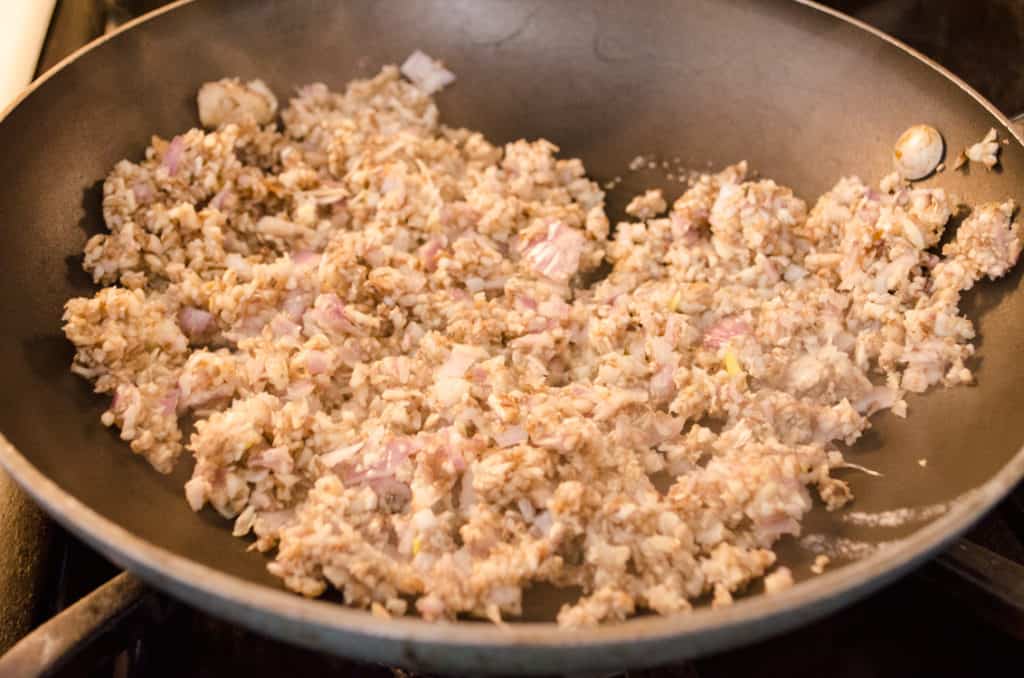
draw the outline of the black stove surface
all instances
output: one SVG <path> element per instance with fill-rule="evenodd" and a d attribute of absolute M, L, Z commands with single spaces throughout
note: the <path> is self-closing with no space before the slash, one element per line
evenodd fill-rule
<path fill-rule="evenodd" d="M 984 618 L 988 612 L 955 578 L 936 566 L 927 566 L 915 574 L 819 622 L 748 647 L 676 665 L 621 674 L 633 678 L 730 678 L 755 674 L 762 678 L 853 678 L 975 676 L 1019 675 L 1024 640 L 1024 624 L 1020 618 Z M 253 678 L 289 676 L 415 677 L 401 670 L 358 663 L 293 646 L 258 635 L 178 603 L 163 601 L 159 612 L 142 612 L 104 639 L 103 645 L 55 674 L 63 678 L 210 678 L 242 674 Z M 41 610 L 41 621 L 114 575 L 117 570 L 94 552 L 63 533 L 55 537 L 61 548 L 47 577 L 51 590 Z M 974 539 L 992 549 L 1024 561 L 1024 525 L 1019 507 L 1024 506 L 1024 491 L 1017 490 L 1017 506 L 1001 507 L 971 534 Z"/>
<path fill-rule="evenodd" d="M 891 676 L 987 676 L 1020 675 L 1024 634 L 1024 620 L 981 599 L 948 570 L 934 564 L 820 622 L 755 645 L 679 665 L 627 673 L 634 678 L 761 676 L 857 678 Z M 268 639 L 161 597 L 131 615 L 55 675 L 120 678 L 246 676 L 406 676 L 402 670 L 355 663 Z M 864 19 L 899 37 L 956 72 L 1008 113 L 1024 112 L 1024 70 L 1020 67 L 1024 37 L 1024 0 L 834 0 L 828 4 Z M 0 587 L 0 654 L 30 630 L 116 574 L 116 568 L 46 519 L 0 472 Z M 41 71 L 118 21 L 163 4 L 160 0 L 63 0 L 59 5 L 39 66 Z M 1024 562 L 1024 487 L 972 531 L 970 539 L 1017 562 Z"/>

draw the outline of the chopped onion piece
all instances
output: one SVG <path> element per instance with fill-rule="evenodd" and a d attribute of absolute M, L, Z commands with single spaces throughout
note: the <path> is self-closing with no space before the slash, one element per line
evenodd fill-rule
<path fill-rule="evenodd" d="M 434 94 L 455 81 L 455 75 L 449 71 L 438 61 L 433 59 L 421 51 L 416 49 L 406 60 L 400 68 L 401 73 L 406 77 L 419 89 L 428 95 Z"/>

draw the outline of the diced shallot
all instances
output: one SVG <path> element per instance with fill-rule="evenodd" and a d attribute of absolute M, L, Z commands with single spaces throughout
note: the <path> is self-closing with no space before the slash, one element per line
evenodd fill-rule
<path fill-rule="evenodd" d="M 180 390 L 176 388 L 170 391 L 161 398 L 160 402 L 162 411 L 167 415 L 171 415 L 175 414 L 178 406 L 180 395 Z"/>
<path fill-rule="evenodd" d="M 703 347 L 715 350 L 728 343 L 732 338 L 748 334 L 751 330 L 750 326 L 745 320 L 738 318 L 731 317 L 722 319 L 715 323 L 705 330 L 703 338 Z"/>
<path fill-rule="evenodd" d="M 231 191 L 229 186 L 225 186 L 216 194 L 210 199 L 209 206 L 219 210 L 223 207 L 226 199 L 230 195 Z"/>
<path fill-rule="evenodd" d="M 455 81 L 455 75 L 449 71 L 438 61 L 433 59 L 421 51 L 416 49 L 406 60 L 400 68 L 401 73 L 411 81 L 419 89 L 427 95 L 434 94 Z"/>
<path fill-rule="evenodd" d="M 396 512 L 401 510 L 412 498 L 412 491 L 409 485 L 397 480 L 392 477 L 384 477 L 370 480 L 366 483 L 378 496 L 383 505 L 391 512 Z"/>
<path fill-rule="evenodd" d="M 359 442 L 354 444 L 337 449 L 319 456 L 320 462 L 327 468 L 333 468 L 338 465 L 346 462 L 353 458 L 364 446 L 366 442 Z"/>
<path fill-rule="evenodd" d="M 318 295 L 314 303 L 314 318 L 321 327 L 340 333 L 366 337 L 369 333 L 363 324 L 371 325 L 376 322 L 375 318 L 361 314 L 345 306 L 338 296 L 332 293 Z"/>
<path fill-rule="evenodd" d="M 456 344 L 452 348 L 447 361 L 435 372 L 435 378 L 440 379 L 460 378 L 464 377 L 467 371 L 474 363 L 487 357 L 487 352 L 483 349 L 466 345 Z"/>
<path fill-rule="evenodd" d="M 414 451 L 418 451 L 420 445 L 414 438 L 404 437 L 391 438 L 386 445 L 380 459 L 371 465 L 361 469 L 357 466 L 350 466 L 342 474 L 342 480 L 347 485 L 353 485 L 381 478 L 393 477 L 398 466 L 402 464 Z M 368 454 L 364 450 L 364 455 Z"/>
<path fill-rule="evenodd" d="M 214 316 L 210 313 L 204 310 L 193 307 L 183 307 L 178 314 L 178 323 L 183 333 L 192 340 L 197 340 L 202 338 L 214 327 Z"/>
<path fill-rule="evenodd" d="M 494 434 L 494 439 L 497 445 L 502 448 L 514 446 L 527 441 L 529 436 L 526 430 L 518 426 L 513 426 Z"/>
<path fill-rule="evenodd" d="M 560 298 L 556 297 L 552 297 L 542 302 L 536 307 L 539 314 L 545 317 L 561 321 L 568 320 L 571 312 L 571 307 Z"/>
<path fill-rule="evenodd" d="M 148 203 L 152 200 L 154 196 L 152 188 L 147 183 L 139 182 L 132 186 L 132 191 L 137 204 L 143 205 Z"/>
<path fill-rule="evenodd" d="M 651 355 L 656 363 L 660 365 L 667 365 L 673 362 L 675 355 L 673 343 L 664 337 L 655 336 L 651 338 L 650 343 Z"/>
<path fill-rule="evenodd" d="M 862 414 L 869 416 L 881 410 L 890 408 L 894 405 L 898 398 L 898 392 L 894 389 L 883 386 L 876 386 L 854 403 L 855 409 Z"/>
<path fill-rule="evenodd" d="M 324 351 L 314 350 L 310 350 L 306 355 L 306 367 L 310 374 L 314 375 L 318 375 L 327 371 L 330 365 L 329 361 L 329 357 Z"/>
<path fill-rule="evenodd" d="M 437 270 L 437 262 L 443 247 L 441 240 L 437 238 L 433 238 L 419 248 L 418 253 L 419 258 L 424 270 L 431 272 Z"/>
<path fill-rule="evenodd" d="M 556 281 L 566 282 L 577 272 L 585 240 L 583 235 L 559 221 L 554 221 L 549 225 L 543 238 L 528 245 L 523 252 L 523 259 L 533 270 L 543 276 Z"/>
<path fill-rule="evenodd" d="M 184 138 L 180 135 L 174 137 L 167 146 L 161 163 L 171 177 L 175 176 L 179 171 L 185 148 L 184 143 Z"/>
<path fill-rule="evenodd" d="M 293 262 L 298 266 L 315 266 L 319 264 L 321 257 L 320 253 L 308 250 L 301 250 L 292 253 L 291 257 Z"/>
<path fill-rule="evenodd" d="M 250 466 L 265 468 L 279 474 L 284 474 L 291 473 L 294 463 L 293 459 L 287 447 L 281 446 L 267 449 L 253 456 L 250 462 Z"/>
<path fill-rule="evenodd" d="M 666 365 L 653 375 L 650 385 L 651 396 L 658 401 L 663 401 L 668 399 L 675 395 L 676 389 L 676 385 L 674 381 L 674 375 L 675 369 L 670 365 Z"/>

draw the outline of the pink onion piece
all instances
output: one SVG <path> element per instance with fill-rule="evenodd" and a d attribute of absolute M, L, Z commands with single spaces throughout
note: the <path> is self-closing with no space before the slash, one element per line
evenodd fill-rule
<path fill-rule="evenodd" d="M 716 350 L 727 343 L 734 337 L 745 335 L 751 332 L 751 326 L 744 320 L 737 318 L 731 317 L 722 319 L 715 323 L 705 330 L 703 338 L 703 344 L 705 348 Z"/>
<path fill-rule="evenodd" d="M 300 320 L 312 301 L 312 294 L 299 290 L 292 290 L 286 294 L 282 304 L 282 309 L 289 318 L 294 321 Z"/>
<path fill-rule="evenodd" d="M 516 303 L 524 308 L 528 310 L 536 311 L 538 307 L 537 301 L 531 297 L 523 295 L 516 297 Z"/>
<path fill-rule="evenodd" d="M 670 365 L 666 365 L 656 372 L 652 378 L 650 384 L 650 391 L 652 396 L 659 401 L 663 401 L 672 397 L 676 391 L 676 386 L 674 380 L 674 368 Z"/>
<path fill-rule="evenodd" d="M 436 271 L 438 260 L 443 247 L 442 241 L 437 238 L 433 238 L 420 247 L 418 251 L 419 258 L 424 270 L 431 272 Z"/>
<path fill-rule="evenodd" d="M 674 345 L 668 338 L 654 336 L 650 341 L 651 355 L 656 363 L 663 366 L 672 362 L 675 357 Z"/>
<path fill-rule="evenodd" d="M 449 71 L 438 61 L 433 59 L 419 50 L 415 50 L 400 67 L 401 73 L 426 94 L 434 94 L 455 81 L 455 75 Z"/>
<path fill-rule="evenodd" d="M 578 270 L 585 239 L 579 232 L 568 227 L 558 220 L 549 225 L 545 236 L 540 240 L 532 243 L 523 250 L 523 260 L 537 273 L 552 280 L 564 282 L 569 280 Z"/>
<path fill-rule="evenodd" d="M 271 330 L 276 338 L 290 337 L 297 337 L 301 331 L 301 327 L 290 319 L 281 314 L 277 314 L 270 324 Z"/>
<path fill-rule="evenodd" d="M 175 414 L 178 406 L 180 395 L 180 390 L 176 388 L 170 391 L 160 399 L 161 410 L 167 415 L 171 415 Z"/>
<path fill-rule="evenodd" d="M 306 359 L 306 365 L 307 369 L 311 375 L 318 375 L 327 372 L 330 366 L 329 356 L 324 351 L 312 350 L 308 352 Z"/>
<path fill-rule="evenodd" d="M 476 362 L 487 357 L 487 353 L 483 349 L 457 344 L 452 349 L 447 360 L 435 373 L 435 379 L 458 378 L 464 377 L 468 369 Z"/>
<path fill-rule="evenodd" d="M 154 196 L 152 188 L 147 183 L 139 182 L 132 185 L 132 191 L 137 204 L 144 205 L 152 201 Z"/>
<path fill-rule="evenodd" d="M 225 186 L 211 199 L 209 205 L 214 208 L 219 210 L 223 208 L 225 201 L 231 192 L 229 187 Z"/>
<path fill-rule="evenodd" d="M 183 333 L 191 340 L 197 340 L 202 338 L 210 332 L 215 326 L 214 317 L 211 313 L 201 309 L 193 307 L 184 307 L 180 309 L 178 316 L 178 323 Z"/>
<path fill-rule="evenodd" d="M 361 470 L 357 468 L 358 464 L 343 463 L 341 473 L 343 482 L 348 486 L 383 478 L 393 477 L 398 466 L 420 449 L 419 443 L 415 438 L 405 437 L 396 437 L 387 442 L 381 459 L 372 465 Z"/>
<path fill-rule="evenodd" d="M 321 257 L 320 253 L 308 250 L 301 250 L 292 253 L 291 258 L 294 263 L 299 266 L 315 266 L 319 264 Z"/>
<path fill-rule="evenodd" d="M 769 280 L 773 283 L 777 283 L 780 279 L 780 275 L 778 270 L 774 263 L 771 259 L 765 258 L 763 262 L 762 269 Z"/>
<path fill-rule="evenodd" d="M 114 412 L 118 412 L 125 407 L 127 399 L 126 386 L 118 386 L 113 396 L 109 409 Z"/>
<path fill-rule="evenodd" d="M 386 509 L 392 512 L 396 512 L 402 510 L 409 502 L 412 498 L 412 491 L 409 485 L 391 477 L 372 479 L 367 483 L 376 494 Z"/>
<path fill-rule="evenodd" d="M 673 212 L 670 217 L 671 230 L 673 238 L 681 241 L 687 245 L 693 245 L 700 237 L 696 225 L 692 219 L 677 212 Z"/>
<path fill-rule="evenodd" d="M 352 445 L 342 447 L 319 456 L 320 461 L 326 468 L 333 468 L 350 460 L 363 448 L 366 442 L 359 442 Z"/>
<path fill-rule="evenodd" d="M 521 427 L 517 426 L 513 426 L 495 434 L 494 437 L 495 442 L 499 447 L 504 448 L 514 446 L 522 443 L 528 441 L 528 433 Z"/>
<path fill-rule="evenodd" d="M 264 468 L 280 474 L 286 474 L 292 472 L 294 465 L 293 459 L 287 447 L 281 447 L 270 448 L 262 451 L 250 458 L 249 465 L 253 467 Z"/>
<path fill-rule="evenodd" d="M 171 177 L 175 176 L 179 171 L 185 148 L 184 143 L 184 138 L 178 135 L 171 140 L 166 149 L 161 163 Z"/>
<path fill-rule="evenodd" d="M 448 460 L 450 461 L 455 472 L 463 472 L 467 467 L 467 463 L 465 458 L 458 449 L 454 450 L 450 449 L 448 451 Z"/>
<path fill-rule="evenodd" d="M 320 294 L 314 303 L 314 319 L 322 327 L 336 332 L 361 336 L 366 336 L 367 332 L 353 322 L 346 313 L 344 304 L 336 294 L 332 293 Z"/>
<path fill-rule="evenodd" d="M 854 407 L 859 413 L 869 416 L 883 409 L 891 408 L 897 401 L 899 394 L 896 390 L 883 386 L 875 386 L 853 403 Z"/>
<path fill-rule="evenodd" d="M 414 438 L 402 437 L 400 438 L 394 438 L 387 443 L 386 448 L 388 452 L 388 465 L 392 471 L 398 465 L 408 459 L 413 452 L 419 449 L 417 441 Z"/>
<path fill-rule="evenodd" d="M 538 312 L 544 317 L 556 320 L 564 321 L 569 319 L 572 307 L 560 298 L 556 297 L 552 297 L 539 304 L 537 308 Z"/>
<path fill-rule="evenodd" d="M 298 400 L 306 397 L 315 391 L 315 384 L 308 380 L 297 380 L 292 382 L 288 385 L 287 392 L 287 397 L 291 400 Z"/>

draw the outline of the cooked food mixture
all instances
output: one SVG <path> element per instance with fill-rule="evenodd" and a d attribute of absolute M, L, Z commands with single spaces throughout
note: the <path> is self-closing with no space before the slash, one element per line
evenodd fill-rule
<path fill-rule="evenodd" d="M 610 229 L 602 191 L 577 159 L 558 158 L 556 145 L 543 140 L 494 145 L 477 132 L 443 126 L 432 98 L 388 67 L 336 94 L 320 83 L 302 87 L 277 117 L 277 99 L 263 83 L 226 80 L 204 86 L 198 104 L 204 125 L 168 140 L 153 138 L 142 162 L 120 161 L 105 183 L 103 207 L 109 231 L 88 240 L 84 266 L 102 287 L 94 296 L 67 302 L 65 333 L 78 349 L 72 369 L 113 399 L 102 420 L 163 473 L 187 451 L 196 465 L 183 493 L 194 511 L 210 505 L 273 557 L 268 567 L 290 589 L 311 597 L 337 587 L 347 603 L 387 616 L 417 613 L 432 621 L 468 614 L 498 621 L 519 615 L 523 590 L 540 581 L 583 590 L 557 617 L 567 627 L 622 619 L 642 609 L 675 614 L 706 598 L 720 606 L 765 574 L 769 592 L 789 586 L 791 573 L 775 566 L 774 542 L 796 534 L 815 497 L 833 509 L 851 500 L 848 486 L 832 474 L 845 465 L 842 452 L 883 408 L 905 417 L 905 393 L 969 382 L 974 327 L 958 310 L 960 296 L 980 279 L 1006 274 L 1022 249 L 1013 203 L 977 205 L 941 251 L 937 244 L 956 205 L 943 190 L 912 187 L 888 176 L 884 191 L 847 177 L 811 206 L 772 180 L 749 178 L 744 162 L 702 177 L 673 202 L 656 189 L 635 198 L 626 221 Z M 447 83 L 419 62 L 415 72 L 427 91 Z"/>

